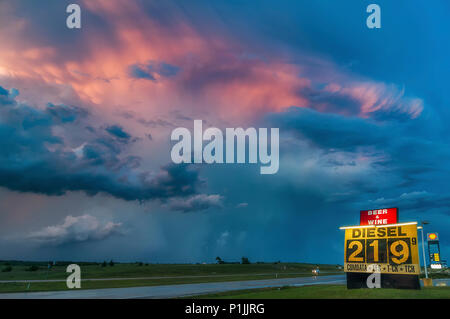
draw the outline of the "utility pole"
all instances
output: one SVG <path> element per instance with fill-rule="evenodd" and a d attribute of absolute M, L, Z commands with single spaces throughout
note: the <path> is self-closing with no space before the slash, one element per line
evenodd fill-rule
<path fill-rule="evenodd" d="M 427 221 L 422 221 L 421 223 L 422 227 L 421 225 L 420 229 L 422 233 L 422 246 L 423 258 L 425 274 L 425 277 L 428 278 L 427 264 L 426 261 L 425 247 L 424 240 L 424 225 L 429 224 L 429 222 Z"/>

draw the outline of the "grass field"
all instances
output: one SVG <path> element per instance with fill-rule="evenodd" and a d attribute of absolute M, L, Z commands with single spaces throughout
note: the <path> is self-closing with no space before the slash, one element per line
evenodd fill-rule
<path fill-rule="evenodd" d="M 297 263 L 234 264 L 136 264 L 127 264 L 121 263 L 110 266 L 103 267 L 99 264 L 87 264 L 79 263 L 81 269 L 82 289 L 112 288 L 146 286 L 194 283 L 265 279 L 311 276 L 311 270 L 314 265 Z M 0 269 L 11 266 L 12 270 L 8 272 L 0 272 L 0 281 L 5 280 L 65 280 L 68 275 L 66 271 L 66 264 L 57 265 L 47 270 L 47 263 L 16 263 L 9 262 L 0 265 Z M 22 292 L 67 290 L 65 282 L 12 282 L 8 283 L 0 283 L 0 292 Z M 320 265 L 321 274 L 332 273 L 343 273 L 334 265 Z M 87 281 L 82 279 L 121 279 L 119 280 Z M 34 271 L 28 271 L 32 265 L 40 267 Z"/>
<path fill-rule="evenodd" d="M 179 284 L 252 280 L 311 276 L 311 270 L 316 265 L 301 263 L 217 264 L 154 264 L 132 263 L 117 263 L 113 266 L 102 267 L 99 263 L 77 263 L 81 266 L 82 289 L 116 288 Z M 69 263 L 59 262 L 51 268 L 47 270 L 47 263 L 29 262 L 0 262 L 0 281 L 21 280 L 64 280 L 59 282 L 16 282 L 0 283 L 0 293 L 13 292 L 29 292 L 67 290 L 65 281 L 67 277 L 66 268 Z M 331 286 L 325 291 L 320 291 L 323 286 L 317 287 L 269 289 L 259 291 L 243 292 L 243 291 L 213 296 L 223 298 L 259 298 L 259 294 L 263 294 L 262 298 L 334 298 L 371 298 L 379 298 L 374 291 L 346 291 L 344 286 Z M 320 265 L 321 275 L 344 273 L 335 265 Z M 423 291 L 415 292 L 393 290 L 391 294 L 397 296 L 404 296 L 401 294 L 419 294 L 405 297 L 412 298 L 424 296 Z M 444 296 L 450 294 L 446 288 L 431 288 L 426 296 L 433 298 L 436 293 L 445 291 Z M 436 277 L 449 277 L 448 273 L 436 274 Z M 90 281 L 85 279 L 108 279 L 100 281 Z M 11 267 L 10 271 L 1 271 L 7 267 Z M 32 266 L 39 269 L 30 272 Z M 390 293 L 387 289 L 383 294 Z M 385 298 L 392 298 L 386 294 Z M 268 293 L 268 297 L 263 297 Z"/>
<path fill-rule="evenodd" d="M 120 263 L 113 266 L 102 267 L 96 264 L 85 264 L 79 263 L 81 270 L 83 279 L 94 278 L 123 278 L 183 276 L 215 275 L 258 274 L 277 274 L 305 273 L 310 274 L 314 265 L 299 263 L 279 263 L 249 264 L 151 264 L 145 265 Z M 26 271 L 30 266 L 30 264 L 12 265 L 12 271 L 8 272 L 0 272 L 0 280 L 32 280 L 55 279 L 67 279 L 66 269 L 67 265 L 56 265 L 47 271 L 47 264 L 31 264 L 32 265 L 39 265 L 40 269 L 36 271 Z M 321 272 L 342 272 L 334 265 L 320 265 Z M 0 264 L 0 270 L 7 266 Z"/>
<path fill-rule="evenodd" d="M 314 285 L 316 286 L 293 287 L 269 288 L 249 290 L 245 290 L 214 294 L 190 297 L 196 299 L 450 299 L 450 287 L 431 287 L 418 290 L 386 289 L 356 289 L 348 290 L 345 285 Z"/>

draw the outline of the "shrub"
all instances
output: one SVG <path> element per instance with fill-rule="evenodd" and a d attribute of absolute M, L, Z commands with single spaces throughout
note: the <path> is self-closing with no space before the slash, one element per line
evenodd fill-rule
<path fill-rule="evenodd" d="M 36 271 L 40 269 L 38 266 L 34 265 L 31 266 L 25 269 L 27 271 Z"/>
<path fill-rule="evenodd" d="M 8 265 L 9 266 L 7 266 L 2 269 L 2 272 L 11 272 L 13 268 L 12 267 Z"/>

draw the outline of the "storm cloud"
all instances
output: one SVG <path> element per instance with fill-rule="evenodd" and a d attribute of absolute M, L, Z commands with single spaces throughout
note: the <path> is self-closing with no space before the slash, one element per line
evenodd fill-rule
<path fill-rule="evenodd" d="M 170 199 L 168 205 L 172 210 L 186 212 L 200 211 L 205 210 L 211 208 L 220 208 L 223 206 L 222 202 L 224 197 L 220 195 L 214 195 L 198 194 L 185 198 L 174 198 Z"/>
<path fill-rule="evenodd" d="M 66 124 L 75 122 L 81 117 L 86 117 L 88 112 L 78 107 L 49 105 L 43 110 L 20 103 L 16 101 L 14 92 L 0 87 L 0 146 L 2 150 L 0 157 L 0 185 L 19 192 L 31 192 L 49 195 L 62 195 L 70 191 L 82 191 L 89 195 L 104 193 L 126 200 L 137 200 L 166 199 L 173 196 L 187 196 L 195 193 L 200 180 L 197 172 L 186 165 L 168 165 L 161 167 L 159 172 L 151 172 L 140 170 L 140 158 L 136 156 L 127 156 L 123 154 L 124 145 L 130 142 L 131 136 L 119 126 L 111 125 L 106 128 L 108 135 L 97 132 L 88 140 L 78 147 L 71 147 L 66 144 L 64 134 L 54 135 L 55 126 L 64 132 Z M 65 132 L 68 136 L 71 132 Z"/>
<path fill-rule="evenodd" d="M 169 64 L 164 62 L 158 62 L 150 61 L 143 64 L 134 64 L 129 66 L 128 69 L 129 76 L 136 79 L 144 79 L 153 81 L 157 81 L 157 78 L 166 77 L 172 77 L 178 74 L 180 68 L 174 65 Z"/>
<path fill-rule="evenodd" d="M 382 9 L 396 14 L 384 16 L 382 30 L 368 30 L 363 18 L 367 4 L 337 1 L 284 1 L 273 10 L 273 0 L 249 1 L 191 1 L 136 1 L 132 0 L 80 1 L 84 29 L 76 31 L 65 28 L 65 1 L 0 1 L 0 139 L 1 232 L 13 236 L 19 233 L 34 233 L 33 240 L 26 239 L 19 245 L 0 240 L 0 253 L 3 258 L 47 259 L 54 258 L 145 260 L 152 262 L 213 262 L 216 255 L 231 261 L 246 255 L 253 261 L 343 262 L 343 235 L 337 226 L 358 224 L 359 210 L 398 206 L 402 221 L 430 220 L 429 230 L 439 232 L 443 242 L 449 237 L 448 203 L 450 146 L 448 74 L 450 45 L 447 40 L 450 22 L 442 13 L 449 10 L 445 1 L 407 5 L 401 2 L 380 0 Z M 272 177 L 259 176 L 251 166 L 227 165 L 167 166 L 170 129 L 180 126 L 188 127 L 195 118 L 203 118 L 213 127 L 280 127 L 280 171 Z M 84 231 L 76 249 L 57 248 L 17 249 L 32 242 L 74 242 L 75 235 L 64 219 L 68 214 L 75 218 L 87 214 L 96 217 L 100 225 L 95 232 Z M 95 236 L 109 221 L 134 229 L 123 236 Z M 51 236 L 48 227 L 69 235 Z M 443 257 L 450 254 L 443 244 Z M 269 123 L 259 123 L 266 115 Z"/>
<path fill-rule="evenodd" d="M 99 221 L 96 217 L 87 214 L 75 217 L 70 215 L 65 217 L 64 222 L 61 224 L 46 227 L 42 230 L 31 233 L 28 238 L 40 244 L 47 245 L 59 245 L 82 242 L 102 240 L 116 234 L 120 234 L 121 223 L 115 223 L 110 221 L 104 222 Z"/>

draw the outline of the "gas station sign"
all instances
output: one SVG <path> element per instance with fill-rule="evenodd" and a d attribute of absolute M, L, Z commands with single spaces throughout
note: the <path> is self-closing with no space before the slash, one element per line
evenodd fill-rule
<path fill-rule="evenodd" d="M 437 233 L 428 233 L 427 235 L 428 249 L 429 253 L 430 267 L 433 269 L 441 269 L 442 267 L 441 263 L 442 263 L 440 255 L 439 237 Z"/>
<path fill-rule="evenodd" d="M 398 208 L 383 208 L 385 209 L 364 210 L 360 211 L 360 225 L 381 225 L 394 224 L 398 222 Z"/>
<path fill-rule="evenodd" d="M 437 233 L 428 233 L 427 236 L 427 240 L 430 241 L 439 241 L 439 237 Z"/>
<path fill-rule="evenodd" d="M 344 272 L 371 273 L 375 270 L 382 274 L 401 274 L 416 275 L 420 274 L 417 234 L 417 224 L 403 224 L 380 226 L 353 226 L 345 228 L 345 255 Z"/>

